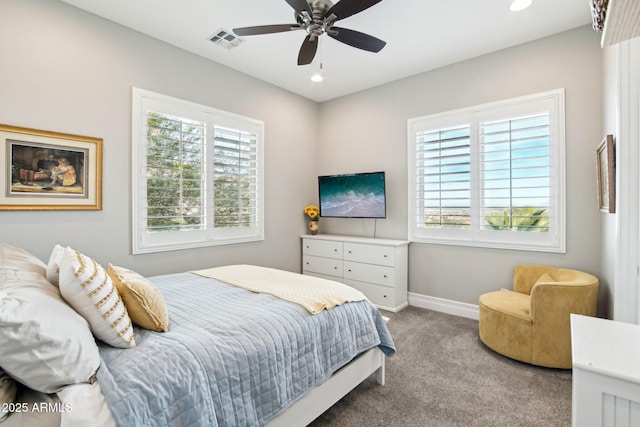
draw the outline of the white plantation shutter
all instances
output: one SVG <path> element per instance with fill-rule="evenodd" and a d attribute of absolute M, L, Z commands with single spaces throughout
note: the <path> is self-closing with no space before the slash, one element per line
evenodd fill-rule
<path fill-rule="evenodd" d="M 441 129 L 420 131 L 416 133 L 416 163 L 418 210 L 413 221 L 426 227 L 433 227 L 468 228 L 470 223 L 471 207 L 471 184 L 470 129 L 468 125 Z"/>
<path fill-rule="evenodd" d="M 258 168 L 257 149 L 257 135 L 239 130 L 216 126 L 214 133 L 214 227 L 218 228 L 235 227 L 252 227 L 258 222 L 258 196 L 257 173 Z"/>
<path fill-rule="evenodd" d="M 263 240 L 263 162 L 262 157 L 263 123 L 255 120 L 143 90 L 134 89 L 133 104 L 133 253 L 140 253 Z"/>
<path fill-rule="evenodd" d="M 551 207 L 551 157 L 549 113 L 479 123 L 481 193 L 480 198 L 481 208 L 479 222 L 483 229 L 548 232 L 548 217 Z"/>
<path fill-rule="evenodd" d="M 147 114 L 146 183 L 146 196 L 147 206 L 145 220 L 147 229 L 152 232 L 160 232 L 182 230 L 199 230 L 205 227 L 205 176 L 204 159 L 206 139 L 206 125 L 202 122 L 168 115 L 148 110 Z"/>
<path fill-rule="evenodd" d="M 564 109 L 564 94 L 562 90 L 539 94 L 415 119 L 408 120 L 409 186 L 409 233 L 411 241 L 558 252 L 565 252 Z"/>

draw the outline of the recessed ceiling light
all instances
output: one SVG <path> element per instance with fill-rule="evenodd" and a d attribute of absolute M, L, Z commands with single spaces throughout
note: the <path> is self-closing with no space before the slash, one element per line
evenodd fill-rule
<path fill-rule="evenodd" d="M 509 8 L 512 12 L 516 12 L 521 11 L 527 8 L 532 4 L 532 0 L 513 0 Z"/>

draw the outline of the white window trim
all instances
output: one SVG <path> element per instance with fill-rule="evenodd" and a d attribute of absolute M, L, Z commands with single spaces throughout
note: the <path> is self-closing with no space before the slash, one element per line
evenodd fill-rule
<path fill-rule="evenodd" d="M 533 251 L 566 253 L 566 180 L 564 88 L 550 91 L 436 114 L 409 119 L 407 123 L 408 169 L 408 234 L 410 242 Z M 500 109 L 525 107 L 536 102 L 545 102 L 552 105 L 550 112 L 550 130 L 552 134 L 551 155 L 554 183 L 551 188 L 556 192 L 552 194 L 554 211 L 554 220 L 550 225 L 549 233 L 534 233 L 482 230 L 475 228 L 465 230 L 418 227 L 415 220 L 417 209 L 416 189 L 417 185 L 416 170 L 416 132 L 426 126 L 431 128 L 456 124 L 460 124 L 460 118 L 464 116 L 472 117 L 469 122 L 472 128 L 471 163 L 477 165 L 478 161 L 477 131 L 479 118 L 487 111 Z M 472 216 L 479 209 L 478 192 L 473 190 L 480 184 L 477 167 L 472 172 Z"/>
<path fill-rule="evenodd" d="M 133 254 L 139 254 L 259 241 L 264 240 L 264 122 L 202 105 L 134 87 L 132 91 L 132 246 Z M 235 124 L 244 129 L 250 129 L 257 137 L 256 153 L 257 157 L 257 204 L 256 208 L 257 222 L 255 227 L 214 229 L 209 224 L 204 231 L 184 231 L 159 235 L 165 233 L 147 233 L 144 221 L 146 209 L 146 149 L 146 107 L 148 103 L 161 105 L 168 110 L 162 112 L 191 117 L 196 116 L 207 123 L 207 128 L 211 130 L 207 134 L 207 144 L 213 146 L 213 126 L 217 124 L 224 125 Z M 213 199 L 213 185 L 206 185 L 207 199 Z M 208 170 L 206 179 L 208 183 L 213 183 L 213 172 Z M 207 161 L 212 161 L 209 153 Z"/>

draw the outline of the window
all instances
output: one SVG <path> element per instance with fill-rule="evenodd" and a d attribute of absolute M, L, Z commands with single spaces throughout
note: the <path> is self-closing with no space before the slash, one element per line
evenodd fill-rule
<path fill-rule="evenodd" d="M 550 92 L 408 120 L 409 186 L 409 234 L 412 241 L 421 242 L 556 252 L 565 252 L 564 91 L 559 90 Z"/>
<path fill-rule="evenodd" d="M 263 169 L 262 165 L 263 127 L 262 122 L 151 92 L 133 88 L 133 253 L 140 253 L 263 240 Z"/>

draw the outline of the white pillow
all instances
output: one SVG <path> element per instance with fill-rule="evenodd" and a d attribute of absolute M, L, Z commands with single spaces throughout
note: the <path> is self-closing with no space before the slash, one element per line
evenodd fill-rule
<path fill-rule="evenodd" d="M 12 269 L 37 273 L 40 275 L 45 276 L 46 266 L 42 261 L 28 252 L 21 248 L 15 247 L 4 243 L 0 243 L 0 268 L 4 267 Z"/>
<path fill-rule="evenodd" d="M 16 400 L 16 404 L 20 405 L 18 410 L 14 411 L 7 419 L 0 424 L 3 427 L 25 427 L 29 426 L 46 427 L 61 427 L 61 412 L 65 410 L 64 406 L 60 409 L 61 402 L 55 394 L 47 394 L 22 387 Z M 38 408 L 47 408 L 47 410 L 38 410 Z M 73 408 L 68 409 L 73 411 Z"/>
<path fill-rule="evenodd" d="M 135 346 L 134 334 L 131 320 L 125 306 L 117 289 L 104 268 L 91 258 L 70 248 L 66 248 L 60 265 L 59 286 L 63 298 L 79 313 L 88 321 L 94 336 L 115 347 L 124 348 L 130 348 Z"/>
<path fill-rule="evenodd" d="M 104 396 L 97 382 L 90 384 L 77 384 L 66 387 L 58 392 L 57 395 L 61 403 L 71 409 L 61 413 L 61 418 L 60 427 L 115 427 L 116 425 Z"/>
<path fill-rule="evenodd" d="M 58 290 L 42 274 L 26 271 L 19 271 L 4 267 L 0 269 L 0 362 L 4 370 L 21 383 L 35 390 L 47 393 L 52 393 L 69 384 L 88 382 L 101 364 L 97 346 L 86 321 L 63 301 Z"/>
<path fill-rule="evenodd" d="M 65 253 L 65 248 L 57 243 L 53 249 L 46 267 L 46 278 L 54 285 L 58 286 L 59 280 L 59 272 L 60 264 Z"/>
<path fill-rule="evenodd" d="M 4 419 L 10 414 L 9 409 L 11 407 L 10 404 L 14 402 L 16 397 L 17 389 L 15 381 L 5 372 L 0 367 L 0 422 Z"/>

